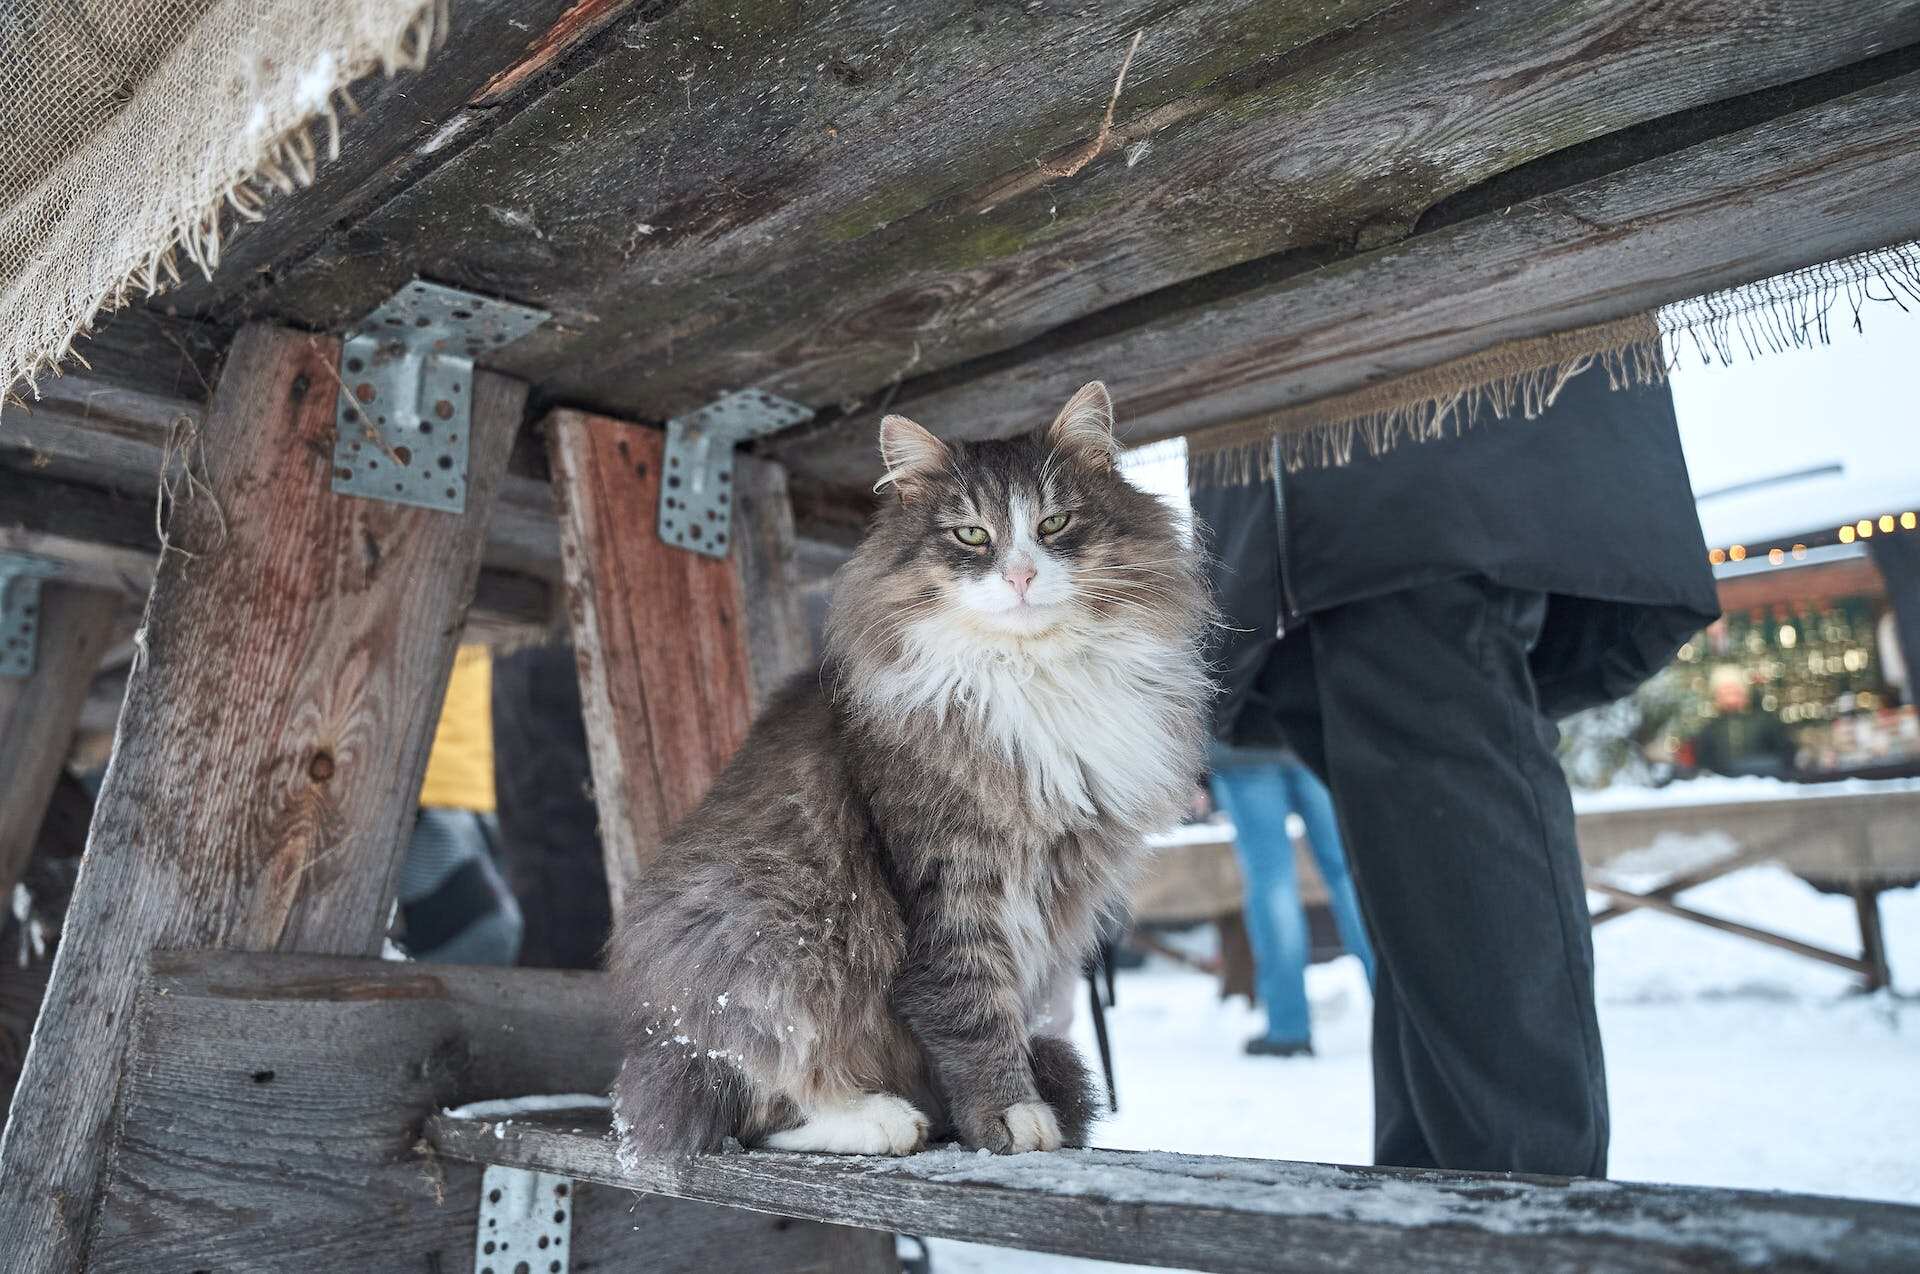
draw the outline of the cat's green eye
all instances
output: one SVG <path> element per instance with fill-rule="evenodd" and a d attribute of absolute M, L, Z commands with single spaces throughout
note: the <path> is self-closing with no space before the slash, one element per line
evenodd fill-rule
<path fill-rule="evenodd" d="M 953 529 L 953 533 L 960 542 L 971 547 L 983 546 L 989 542 L 990 536 L 986 529 L 978 526 L 966 526 Z"/>
<path fill-rule="evenodd" d="M 1070 517 L 1069 513 L 1062 512 L 1051 515 L 1040 522 L 1038 529 L 1042 536 L 1050 536 L 1059 532 L 1068 524 Z"/>

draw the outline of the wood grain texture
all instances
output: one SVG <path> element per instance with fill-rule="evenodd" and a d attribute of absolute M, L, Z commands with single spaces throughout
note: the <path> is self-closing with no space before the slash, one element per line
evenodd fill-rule
<path fill-rule="evenodd" d="M 61 569 L 61 577 L 78 585 L 143 596 L 152 582 L 159 551 L 154 492 L 158 464 L 147 476 L 145 492 L 132 493 L 50 476 L 56 464 L 41 470 L 4 464 L 7 452 L 0 447 L 0 548 L 51 557 Z M 527 568 L 530 573 L 490 567 L 482 571 L 469 617 L 476 634 L 542 629 L 551 620 L 552 598 L 546 580 L 558 576 L 558 531 L 549 511 L 544 519 L 526 518 L 512 534 L 531 528 L 525 558 L 509 552 L 500 556 Z M 506 482 L 527 487 L 530 498 L 551 506 L 547 485 L 510 479 Z M 519 516 L 503 513 L 498 500 L 489 527 L 489 553 L 503 521 Z"/>
<path fill-rule="evenodd" d="M 451 26 L 423 70 L 390 78 L 371 77 L 352 86 L 360 110 L 341 119 L 340 154 L 320 165 L 312 185 L 270 198 L 260 222 L 234 221 L 223 238 L 220 268 L 211 281 L 195 274 L 164 296 L 167 308 L 185 313 L 216 309 L 223 323 L 251 315 L 249 301 L 279 264 L 296 257 L 327 231 L 350 222 L 400 187 L 445 162 L 511 115 L 515 97 L 564 71 L 566 54 L 630 8 L 633 0 L 462 0 L 450 6 Z"/>
<path fill-rule="evenodd" d="M 378 951 L 452 653 L 477 579 L 484 528 L 524 404 L 525 387 L 491 374 L 475 377 L 467 513 L 455 515 L 333 495 L 330 489 L 335 341 L 255 326 L 236 339 L 202 431 L 211 486 L 178 504 L 168 530 L 176 549 L 159 564 L 146 623 L 146 665 L 132 678 L 51 984 L 0 1151 L 0 1246 L 19 1271 L 69 1270 L 77 1266 L 107 1142 L 130 1010 L 150 951 L 182 946 L 359 953 Z"/>
<path fill-rule="evenodd" d="M 0 465 L 36 478 L 87 484 L 151 506 L 164 449 L 173 430 L 199 426 L 205 411 L 204 399 L 190 394 L 159 394 L 128 387 L 88 372 L 45 382 L 39 399 L 30 403 L 0 404 Z M 484 561 L 489 568 L 557 582 L 560 576 L 557 526 L 544 472 L 530 472 L 525 465 L 511 467 L 504 477 L 488 527 Z M 115 358 L 108 365 L 116 376 L 136 376 L 140 365 Z M 156 378 L 166 374 L 165 363 L 151 367 Z"/>
<path fill-rule="evenodd" d="M 30 678 L 0 677 L 0 898 L 9 898 L 25 867 L 55 783 L 64 764 L 91 682 L 112 640 L 121 598 L 116 594 L 51 582 L 41 585 L 36 665 Z"/>
<path fill-rule="evenodd" d="M 577 412 L 558 411 L 546 418 L 555 496 L 560 511 L 562 554 L 592 770 L 614 912 L 618 916 L 626 884 L 640 872 L 674 822 L 692 810 L 745 736 L 751 718 L 752 688 L 742 588 L 736 563 L 665 545 L 655 533 L 663 478 L 664 435 L 662 431 Z"/>
<path fill-rule="evenodd" d="M 740 453 L 735 461 L 734 555 L 743 585 L 755 711 L 788 679 L 813 663 L 814 654 L 809 634 L 792 509 L 784 466 Z"/>
<path fill-rule="evenodd" d="M 977 379 L 901 397 L 893 407 L 950 436 L 993 436 L 1028 428 L 1088 378 L 1104 377 L 1115 396 L 1120 429 L 1134 440 L 1195 431 L 1340 392 L 1520 337 L 1616 318 L 1727 286 L 1920 235 L 1920 72 L 1562 190 L 1266 287 L 1166 316 L 1155 324 L 1091 340 Z M 874 416 L 862 413 L 806 440 L 772 447 L 796 476 L 839 483 L 870 476 Z"/>
<path fill-rule="evenodd" d="M 818 406 L 872 401 L 892 383 L 1005 350 L 1118 304 L 1245 264 L 1299 270 L 1405 237 L 1427 209 L 1541 158 L 1726 99 L 1803 79 L 1920 39 L 1920 7 L 1911 0 L 1708 0 L 1664 2 L 1349 0 L 1305 7 L 1289 0 L 1123 0 L 1114 4 L 975 7 L 869 0 L 792 7 L 692 0 L 638 20 L 580 70 L 477 143 L 281 271 L 260 304 L 299 322 L 326 326 L 361 312 L 415 270 L 548 306 L 557 322 L 505 352 L 501 366 L 536 383 L 546 398 L 664 418 L 739 386 L 757 385 Z M 1083 149 L 1093 136 L 1134 31 L 1146 31 L 1116 113 L 1117 142 L 1071 177 L 1039 181 L 1040 165 Z"/>
<path fill-rule="evenodd" d="M 770 1153 L 646 1157 L 624 1170 L 603 1132 L 529 1118 L 496 1130 L 470 1120 L 436 1116 L 426 1137 L 447 1157 L 539 1169 L 633 1189 L 791 1215 L 1076 1256 L 1230 1274 L 1349 1274 L 1353 1271 L 1545 1274 L 1693 1274 L 1761 1268 L 1872 1272 L 1911 1267 L 1920 1257 L 1920 1208 L 1848 1199 L 1631 1183 L 1091 1150 L 997 1159 L 951 1150 L 901 1160 Z"/>
<path fill-rule="evenodd" d="M 440 1157 L 418 1139 L 423 1120 L 442 1106 L 525 1092 L 604 1091 L 620 1062 L 600 974 L 198 952 L 157 955 L 143 996 L 119 1111 L 119 1132 L 89 1263 L 92 1274 L 146 1274 L 150 1271 L 352 1271 L 356 1274 L 470 1271 L 479 1181 L 475 1166 Z M 591 1185 L 573 1191 L 572 1269 L 684 1274 L 731 1270 L 819 1274 L 881 1274 L 892 1238 Z"/>

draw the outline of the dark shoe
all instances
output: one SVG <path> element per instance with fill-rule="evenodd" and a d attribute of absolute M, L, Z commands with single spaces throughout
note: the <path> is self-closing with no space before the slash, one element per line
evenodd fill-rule
<path fill-rule="evenodd" d="M 1277 1040 L 1262 1036 L 1248 1040 L 1243 1051 L 1252 1056 L 1268 1056 L 1285 1058 L 1306 1056 L 1311 1057 L 1314 1051 L 1310 1041 L 1302 1040 Z"/>

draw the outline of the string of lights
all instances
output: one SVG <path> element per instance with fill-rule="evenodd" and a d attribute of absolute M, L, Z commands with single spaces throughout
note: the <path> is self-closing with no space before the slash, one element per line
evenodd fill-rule
<path fill-rule="evenodd" d="M 1829 543 L 1846 545 L 1870 538 L 1877 532 L 1885 534 L 1920 529 L 1920 514 L 1911 509 L 1897 514 L 1884 513 L 1875 518 L 1862 518 L 1855 522 L 1839 526 L 1833 532 L 1793 543 L 1789 546 L 1772 546 L 1762 550 L 1739 544 L 1709 549 L 1708 561 L 1716 566 L 1729 561 L 1738 563 L 1756 555 L 1763 555 L 1773 565 L 1782 565 L 1788 560 L 1804 560 L 1810 548 Z"/>

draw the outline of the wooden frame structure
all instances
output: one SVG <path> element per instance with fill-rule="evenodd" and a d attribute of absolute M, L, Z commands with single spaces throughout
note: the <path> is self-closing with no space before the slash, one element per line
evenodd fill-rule
<path fill-rule="evenodd" d="M 0 1247 L 11 1270 L 288 1267 L 455 1268 L 469 1246 L 477 1157 L 696 1199 L 644 1202 L 646 1231 L 622 1230 L 627 1198 L 593 1187 L 579 1203 L 581 1250 L 703 1269 L 723 1241 L 764 1269 L 882 1270 L 892 1255 L 870 1229 L 906 1198 L 944 1234 L 1040 1243 L 969 1189 L 936 1197 L 861 1167 L 768 1163 L 766 1190 L 726 1196 L 727 1164 L 615 1172 L 588 1142 L 477 1134 L 432 1112 L 463 1099 L 604 1086 L 612 1064 L 593 979 L 375 965 L 432 721 L 459 633 L 531 632 L 565 615 L 579 653 L 615 892 L 738 740 L 756 695 L 804 659 L 807 545 L 845 543 L 866 512 L 877 414 L 904 408 L 951 437 L 1030 428 L 1083 379 L 1106 377 L 1131 439 L 1208 430 L 1521 337 L 1624 316 L 1715 288 L 1920 236 L 1920 8 L 1906 0 L 1706 0 L 1701 5 L 1240 0 L 980 7 L 860 0 L 768 7 L 717 0 L 456 0 L 448 42 L 422 73 L 362 88 L 337 161 L 228 238 L 222 271 L 105 322 L 70 373 L 0 411 L 0 545 L 57 565 L 34 681 L 0 692 L 0 870 L 11 872 L 103 648 L 131 641 L 115 749 L 59 959 L 0 1152 Z M 551 324 L 482 361 L 465 513 L 431 512 L 334 495 L 327 485 L 339 332 L 415 276 L 549 309 Z M 1275 1268 L 1338 1269 L 1330 1243 L 1456 1268 L 1674 1268 L 1672 1251 L 1549 1209 L 1522 1241 L 1488 1231 L 1451 1249 L 1334 1215 L 1259 1219 L 1182 1198 L 1165 1224 L 1188 1238 L 1141 1252 L 1087 1240 L 1053 1244 L 1096 1255 L 1201 1262 L 1205 1226 L 1260 1239 Z M 813 422 L 756 444 L 741 471 L 734 557 L 693 560 L 653 534 L 660 422 L 750 385 L 816 408 Z M 1920 1261 L 1912 1209 L 1779 1199 L 1766 1206 L 1830 1237 L 1809 1265 L 1864 1270 Z M 1413 1207 L 1552 1190 L 1387 1173 L 1370 1178 Z M 1158 1214 L 1156 1201 L 1080 1203 L 1046 1188 L 1034 1205 L 1067 1226 Z M 1646 1205 L 1681 1230 L 1706 1195 L 1671 1191 Z M 1759 1250 L 1706 1242 L 1684 1267 L 1735 1265 Z M 710 1206 L 718 1198 L 811 1219 L 785 1226 Z M 805 1186 L 828 1202 L 783 1207 L 770 1191 Z M 1116 101 L 1115 72 L 1136 31 L 1146 33 Z M 1242 1248 L 1223 1248 L 1215 1268 L 1254 1268 Z M 1579 1188 L 1602 1209 L 1639 1194 Z"/>

